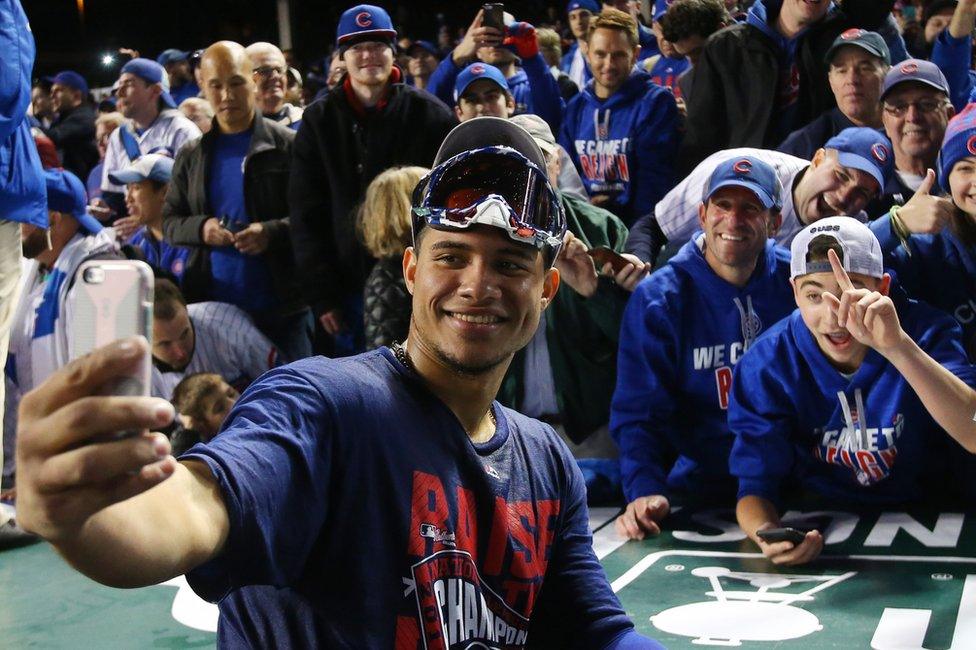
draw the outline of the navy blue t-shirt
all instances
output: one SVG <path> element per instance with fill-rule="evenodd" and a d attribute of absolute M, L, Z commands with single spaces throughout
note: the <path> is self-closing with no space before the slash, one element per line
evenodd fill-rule
<path fill-rule="evenodd" d="M 213 248 L 210 255 L 212 271 L 211 295 L 214 300 L 230 303 L 252 314 L 268 311 L 275 307 L 276 300 L 271 273 L 263 255 L 244 255 L 231 246 Z M 248 215 L 245 205 L 243 167 L 253 131 L 249 131 L 233 134 L 219 134 L 215 140 L 207 189 L 209 203 L 216 218 L 229 217 L 229 229 L 235 233 L 247 227 L 253 220 L 253 215 Z"/>
<path fill-rule="evenodd" d="M 473 444 L 454 415 L 386 347 L 366 354 L 341 359 L 311 358 L 271 371 L 251 385 L 232 410 L 224 429 L 210 443 L 193 447 L 182 459 L 198 459 L 208 464 L 222 490 L 230 521 L 230 533 L 221 555 L 186 576 L 197 594 L 221 604 L 220 644 L 255 647 L 344 647 L 367 648 L 471 647 L 478 639 L 488 646 L 522 647 L 528 640 L 549 647 L 660 647 L 634 633 L 592 549 L 582 476 L 571 455 L 550 427 L 493 403 L 498 426 L 490 442 Z"/>

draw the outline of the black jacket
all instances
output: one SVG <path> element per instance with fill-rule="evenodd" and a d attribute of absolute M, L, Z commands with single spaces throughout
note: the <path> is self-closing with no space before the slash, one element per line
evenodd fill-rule
<path fill-rule="evenodd" d="M 847 128 L 857 127 L 839 108 L 834 107 L 801 128 L 794 131 L 777 147 L 777 151 L 785 153 L 807 160 L 811 160 L 818 149 L 822 148 L 828 140 Z"/>
<path fill-rule="evenodd" d="M 263 223 L 270 236 L 270 246 L 264 254 L 272 275 L 281 315 L 290 314 L 304 308 L 296 280 L 289 230 L 288 180 L 294 131 L 257 115 L 255 120 L 250 145 L 244 161 L 244 197 L 246 210 L 252 219 Z M 212 299 L 211 289 L 210 247 L 202 242 L 203 223 L 214 215 L 208 201 L 207 190 L 210 167 L 210 158 L 219 128 L 215 119 L 212 130 L 200 138 L 186 143 L 177 154 L 166 199 L 163 224 L 164 238 L 172 244 L 192 248 L 181 284 L 188 303 Z"/>
<path fill-rule="evenodd" d="M 398 256 L 389 256 L 378 260 L 367 278 L 364 290 L 364 313 L 366 350 L 370 350 L 383 346 L 390 346 L 393 341 L 402 341 L 407 336 L 412 309 L 411 297 L 406 287 L 402 270 L 402 258 Z"/>
<path fill-rule="evenodd" d="M 707 41 L 695 72 L 691 94 L 688 98 L 687 130 L 680 151 L 678 164 L 680 175 L 686 175 L 702 160 L 715 151 L 738 147 L 773 149 L 779 144 L 776 110 L 779 67 L 779 46 L 757 27 L 747 23 L 737 23 L 714 33 Z M 840 9 L 832 12 L 801 35 L 796 55 L 799 78 L 799 95 L 794 128 L 799 128 L 836 105 L 828 83 L 825 55 L 834 40 L 845 30 L 855 27 L 870 29 L 881 23 L 892 9 L 893 0 L 843 0 Z"/>
<path fill-rule="evenodd" d="M 442 102 L 427 92 L 399 83 L 393 84 L 386 104 L 367 117 L 358 119 L 341 83 L 324 97 L 307 107 L 295 141 L 293 166 L 289 188 L 293 217 L 291 233 L 304 296 L 317 316 L 340 306 L 344 296 L 360 293 L 373 261 L 356 237 L 355 209 L 373 178 L 390 167 L 400 165 L 430 166 L 445 135 L 456 123 L 455 117 Z"/>
<path fill-rule="evenodd" d="M 78 176 L 82 183 L 86 183 L 90 172 L 99 161 L 99 155 L 95 139 L 95 111 L 90 105 L 83 103 L 73 109 L 62 111 L 48 128 L 43 130 L 55 145 L 64 168 Z"/>

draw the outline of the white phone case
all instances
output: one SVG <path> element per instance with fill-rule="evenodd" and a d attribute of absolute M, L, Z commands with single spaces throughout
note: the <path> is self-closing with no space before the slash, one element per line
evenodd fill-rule
<path fill-rule="evenodd" d="M 92 260 L 82 264 L 78 270 L 66 313 L 70 317 L 69 356 L 74 359 L 121 338 L 142 335 L 151 343 L 154 277 L 151 268 L 143 262 L 134 260 Z M 106 394 L 128 396 L 149 395 L 151 355 L 148 351 L 137 375 L 117 382 Z"/>

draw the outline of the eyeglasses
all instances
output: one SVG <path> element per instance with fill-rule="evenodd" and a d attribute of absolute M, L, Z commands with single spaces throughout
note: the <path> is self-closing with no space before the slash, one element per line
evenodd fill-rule
<path fill-rule="evenodd" d="M 287 67 L 267 66 L 262 66 L 253 69 L 253 73 L 262 77 L 268 78 L 276 74 L 284 77 L 287 73 Z"/>
<path fill-rule="evenodd" d="M 947 102 L 933 99 L 926 99 L 913 102 L 901 103 L 896 104 L 885 102 L 883 106 L 883 110 L 890 115 L 897 117 L 901 117 L 905 115 L 910 107 L 914 106 L 919 113 L 924 114 L 930 114 L 947 105 Z"/>

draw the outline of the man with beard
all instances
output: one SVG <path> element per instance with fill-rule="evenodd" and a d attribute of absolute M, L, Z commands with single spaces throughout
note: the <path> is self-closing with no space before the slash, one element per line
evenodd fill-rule
<path fill-rule="evenodd" d="M 252 64 L 257 105 L 264 117 L 284 126 L 288 126 L 297 131 L 302 119 L 302 109 L 287 102 L 288 68 L 284 55 L 279 48 L 268 42 L 256 42 L 244 49 Z"/>
<path fill-rule="evenodd" d="M 88 85 L 84 78 L 76 72 L 68 70 L 58 73 L 53 79 L 51 97 L 56 116 L 51 125 L 43 130 L 55 145 L 64 168 L 72 172 L 80 179 L 87 179 L 90 171 L 99 162 L 99 154 L 95 140 L 95 112 L 88 100 Z"/>
<path fill-rule="evenodd" d="M 187 98 L 198 96 L 201 90 L 194 77 L 189 60 L 190 53 L 176 49 L 167 49 L 157 57 L 157 63 L 165 69 L 169 80 L 169 87 L 170 93 L 177 105 Z"/>

